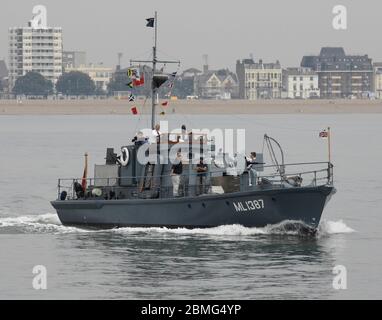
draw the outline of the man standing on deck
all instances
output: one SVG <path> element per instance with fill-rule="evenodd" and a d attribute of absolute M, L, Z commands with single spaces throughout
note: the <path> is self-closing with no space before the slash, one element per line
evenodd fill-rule
<path fill-rule="evenodd" d="M 197 175 L 199 181 L 197 182 L 199 183 L 198 186 L 199 187 L 198 194 L 199 195 L 206 193 L 206 179 L 207 175 L 208 167 L 204 162 L 204 159 L 201 157 L 199 162 L 196 167 Z"/>
<path fill-rule="evenodd" d="M 188 133 L 186 127 L 187 126 L 183 124 L 181 127 L 181 136 L 180 140 L 181 142 L 185 142 L 188 141 Z"/>
<path fill-rule="evenodd" d="M 132 140 L 133 143 L 138 146 L 143 145 L 143 144 L 147 143 L 147 139 L 144 135 L 142 131 L 139 131 Z"/>
<path fill-rule="evenodd" d="M 152 131 L 152 136 L 150 140 L 151 143 L 157 143 L 157 138 L 161 136 L 160 127 L 159 123 L 158 125 L 157 123 Z"/>
<path fill-rule="evenodd" d="M 254 165 L 263 164 L 255 161 L 257 156 L 256 152 L 251 152 L 249 159 L 247 156 L 246 159 L 247 170 L 249 173 L 250 177 L 250 181 L 249 185 L 252 186 L 256 185 L 257 183 L 257 172 Z"/>
<path fill-rule="evenodd" d="M 173 196 L 175 197 L 179 196 L 179 188 L 181 175 L 183 171 L 182 157 L 180 152 L 177 152 L 177 156 L 172 166 L 171 175 L 172 182 L 173 186 Z"/>

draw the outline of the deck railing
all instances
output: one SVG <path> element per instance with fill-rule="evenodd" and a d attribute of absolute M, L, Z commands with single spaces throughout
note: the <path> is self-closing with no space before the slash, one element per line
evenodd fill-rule
<path fill-rule="evenodd" d="M 286 164 L 281 167 L 274 165 L 262 166 L 262 171 L 257 171 L 256 183 L 251 182 L 251 173 L 246 170 L 237 175 L 225 175 L 226 170 L 209 170 L 202 179 L 200 173 L 194 172 L 189 173 L 186 169 L 181 176 L 178 193 L 175 196 L 171 179 L 171 175 L 149 176 L 150 182 L 146 186 L 144 179 L 148 176 L 94 178 L 89 178 L 85 179 L 81 178 L 58 179 L 58 199 L 64 200 L 85 199 L 92 199 L 97 198 L 104 199 L 165 198 L 198 196 L 207 194 L 222 193 L 231 193 L 240 191 L 255 190 L 261 190 L 269 188 L 299 188 L 312 186 L 329 185 L 333 185 L 333 165 L 328 162 L 311 162 L 309 163 L 298 163 Z M 132 182 L 130 186 L 121 186 L 122 179 L 125 181 L 129 178 Z M 80 190 L 82 186 L 85 186 L 85 190 Z M 228 181 L 224 183 L 224 178 Z"/>

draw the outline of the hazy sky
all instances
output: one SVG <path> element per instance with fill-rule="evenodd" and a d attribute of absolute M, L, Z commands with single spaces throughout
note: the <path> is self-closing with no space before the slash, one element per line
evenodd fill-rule
<path fill-rule="evenodd" d="M 25 26 L 32 17 L 32 7 L 37 4 L 44 4 L 48 10 L 48 26 L 62 26 L 64 34 L 64 50 L 83 50 L 87 52 L 89 62 L 97 63 L 102 62 L 107 65 L 115 66 L 117 62 L 117 52 L 124 52 L 123 65 L 127 65 L 130 58 L 149 58 L 152 45 L 152 28 L 145 28 L 145 18 L 152 16 L 154 11 L 158 10 L 159 20 L 159 53 L 162 58 L 175 58 L 182 60 L 182 69 L 194 66 L 201 69 L 203 54 L 208 54 L 210 68 L 234 67 L 237 59 L 247 57 L 252 53 L 256 59 L 261 58 L 266 61 L 273 61 L 279 59 L 283 67 L 299 66 L 303 54 L 317 54 L 322 46 L 343 46 L 348 53 L 367 53 L 376 61 L 382 61 L 382 43 L 381 39 L 382 21 L 382 2 L 374 0 L 269 0 L 265 1 L 247 0 L 209 0 L 107 0 L 67 0 L 63 1 L 51 0 L 32 1 L 28 0 L 0 0 L 0 59 L 7 58 L 8 44 L 8 27 Z M 348 31 L 337 31 L 332 28 L 333 7 L 339 4 L 345 5 L 348 10 Z"/>

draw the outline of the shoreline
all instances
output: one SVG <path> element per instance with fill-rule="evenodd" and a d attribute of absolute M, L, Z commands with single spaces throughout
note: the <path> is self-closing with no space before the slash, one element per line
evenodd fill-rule
<path fill-rule="evenodd" d="M 318 100 L 259 100 L 255 101 L 243 100 L 179 100 L 169 101 L 168 107 L 157 106 L 157 113 L 164 111 L 166 115 L 175 114 L 190 114 L 194 115 L 215 114 L 305 114 L 329 114 L 382 113 L 382 100 Z M 103 100 L 99 99 L 71 100 L 23 100 L 21 105 L 15 100 L 0 100 L 0 115 L 104 115 L 111 114 L 132 115 L 131 108 L 135 106 L 140 114 L 151 114 L 150 100 L 147 100 L 144 107 L 144 100 L 139 100 L 135 102 L 129 102 L 126 100 L 117 100 L 112 98 Z"/>

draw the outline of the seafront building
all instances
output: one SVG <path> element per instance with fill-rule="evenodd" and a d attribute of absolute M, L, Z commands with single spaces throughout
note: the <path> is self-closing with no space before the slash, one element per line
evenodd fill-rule
<path fill-rule="evenodd" d="M 215 70 L 210 70 L 204 66 L 203 74 L 195 75 L 194 78 L 194 95 L 202 99 L 217 99 L 228 100 L 233 98 L 237 98 L 238 94 L 238 84 L 236 75 L 227 69 Z"/>
<path fill-rule="evenodd" d="M 191 68 L 184 70 L 181 74 L 176 76 L 173 89 L 171 93 L 172 96 L 177 98 L 180 99 L 198 99 L 194 92 L 195 90 L 195 81 L 196 77 L 201 75 L 204 73 L 200 70 L 195 68 Z"/>
<path fill-rule="evenodd" d="M 368 98 L 372 95 L 373 89 L 373 79 L 374 75 L 372 61 L 367 55 L 346 55 L 344 49 L 340 47 L 324 47 L 318 56 L 304 56 L 301 63 L 301 67 L 310 68 L 316 71 L 318 75 L 320 94 L 321 98 L 329 99 L 344 98 Z"/>
<path fill-rule="evenodd" d="M 318 85 L 318 74 L 313 70 L 309 68 L 288 68 L 282 72 L 285 73 L 284 77 L 286 81 L 286 85 L 285 85 L 287 93 L 287 98 L 294 99 L 303 99 L 316 98 L 320 97 L 320 91 Z"/>
<path fill-rule="evenodd" d="M 382 63 L 380 62 L 373 64 L 374 74 L 374 94 L 376 99 L 382 99 Z"/>
<path fill-rule="evenodd" d="M 274 63 L 265 63 L 260 59 L 257 63 L 252 59 L 244 59 L 241 61 L 237 59 L 236 68 L 236 73 L 238 78 L 239 88 L 239 98 L 242 99 L 254 100 L 263 99 L 277 99 L 281 98 L 282 84 L 282 69 L 279 60 Z"/>
<path fill-rule="evenodd" d="M 87 63 L 86 58 L 86 52 L 84 51 L 63 51 L 63 68 L 64 72 L 67 68 L 78 68 L 82 66 L 86 66 Z"/>
<path fill-rule="evenodd" d="M 55 83 L 62 73 L 62 54 L 63 48 L 62 31 L 62 27 L 48 27 L 44 21 L 36 23 L 36 21 L 30 21 L 27 27 L 15 27 L 9 28 L 9 84 L 12 89 L 18 78 L 23 76 L 30 71 L 38 72 L 47 79 Z"/>
<path fill-rule="evenodd" d="M 78 67 L 69 67 L 65 68 L 65 72 L 69 73 L 70 72 L 81 72 L 87 74 L 94 82 L 97 88 L 102 90 L 105 91 L 107 90 L 107 86 L 111 80 L 113 75 L 113 68 L 107 67 L 101 65 L 99 66 L 91 64 L 88 66 L 82 65 Z"/>

